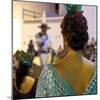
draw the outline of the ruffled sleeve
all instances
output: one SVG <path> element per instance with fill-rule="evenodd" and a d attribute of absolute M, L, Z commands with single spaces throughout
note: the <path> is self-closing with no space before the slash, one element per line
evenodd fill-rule
<path fill-rule="evenodd" d="M 36 97 L 44 97 L 53 96 L 54 92 L 55 82 L 53 81 L 54 75 L 53 77 L 53 72 L 51 68 L 51 66 L 48 65 L 44 66 L 44 67 L 39 78 L 39 79 L 36 92 Z"/>
<path fill-rule="evenodd" d="M 49 97 L 60 96 L 75 95 L 73 91 L 66 83 L 59 75 L 55 69 L 54 66 L 50 65 L 46 65 L 43 69 L 39 78 L 39 79 L 36 92 L 36 97 Z"/>

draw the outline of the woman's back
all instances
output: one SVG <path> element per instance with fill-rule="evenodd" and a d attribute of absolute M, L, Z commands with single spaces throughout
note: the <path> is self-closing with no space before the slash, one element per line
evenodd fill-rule
<path fill-rule="evenodd" d="M 83 57 L 82 56 L 81 60 L 78 60 L 76 57 L 75 61 L 71 60 L 73 61 L 68 61 L 68 65 L 66 61 L 68 59 L 66 59 L 64 63 L 64 61 L 58 64 L 56 64 L 54 65 L 59 74 L 63 77 L 65 81 L 67 81 L 77 94 L 81 94 L 84 93 L 84 92 L 90 81 L 91 80 L 95 70 L 94 64 Z"/>
<path fill-rule="evenodd" d="M 83 94 L 87 94 L 91 92 L 92 91 L 94 91 L 91 93 L 96 93 L 96 77 L 94 69 L 95 69 L 94 65 L 83 57 L 82 56 L 80 60 L 79 59 L 80 57 L 75 55 L 72 56 L 71 52 L 70 59 L 68 56 L 63 59 L 63 60 L 58 63 L 53 65 L 52 64 L 46 65 L 48 66 L 45 66 L 40 76 L 40 78 L 38 84 L 36 96 L 39 97 L 43 96 L 44 97 L 53 96 L 76 95 Z M 92 86 L 93 86 L 92 90 L 89 89 L 87 90 L 88 86 L 90 88 Z M 89 91 L 85 93 L 86 89 L 87 91 Z M 46 94 L 41 94 L 42 92 Z M 95 82 L 92 81 L 95 80 Z M 91 83 L 92 85 L 89 84 Z"/>
<path fill-rule="evenodd" d="M 45 66 L 40 76 L 37 87 L 36 93 L 36 97 L 46 97 L 61 96 L 71 96 L 78 95 L 71 85 L 70 85 L 68 81 L 64 80 L 65 79 L 61 76 L 60 76 L 58 72 L 55 68 L 56 67 L 52 65 L 48 65 L 46 66 Z M 96 72 L 95 72 L 92 77 L 89 83 L 84 92 L 85 93 L 80 93 L 83 94 L 88 94 L 88 95 L 92 94 L 96 94 L 97 92 L 97 83 L 96 76 Z M 77 80 L 76 80 L 77 82 L 79 81 Z"/>

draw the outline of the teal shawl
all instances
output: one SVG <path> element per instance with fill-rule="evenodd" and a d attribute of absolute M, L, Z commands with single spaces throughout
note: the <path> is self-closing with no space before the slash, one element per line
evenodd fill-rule
<path fill-rule="evenodd" d="M 39 78 L 39 79 L 36 92 L 36 97 L 46 97 L 61 96 L 73 96 L 77 95 L 75 92 L 68 83 L 68 82 L 65 81 L 62 76 L 61 77 L 55 68 L 52 64 L 51 64 L 44 66 L 44 67 Z M 86 95 L 98 94 L 97 93 L 97 83 L 96 74 L 96 70 L 89 84 L 85 90 L 83 94 Z"/>

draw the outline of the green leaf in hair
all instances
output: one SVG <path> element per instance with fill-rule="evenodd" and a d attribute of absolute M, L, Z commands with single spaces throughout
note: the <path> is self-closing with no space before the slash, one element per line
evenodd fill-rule
<path fill-rule="evenodd" d="M 29 53 L 22 51 L 24 50 L 19 51 L 19 49 L 16 53 L 16 57 L 17 55 L 19 59 L 22 63 L 27 62 L 31 64 L 32 64 L 32 56 L 28 54 Z"/>
<path fill-rule="evenodd" d="M 66 4 L 64 6 L 66 11 L 68 12 L 66 13 L 72 14 L 76 12 L 82 12 L 82 6 L 80 5 Z"/>

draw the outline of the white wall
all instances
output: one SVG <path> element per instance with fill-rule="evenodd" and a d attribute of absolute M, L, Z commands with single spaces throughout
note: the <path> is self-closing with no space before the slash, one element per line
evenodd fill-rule
<path fill-rule="evenodd" d="M 54 8 L 54 4 L 48 3 L 41 3 L 37 2 L 39 3 L 35 2 L 22 2 L 23 8 L 24 8 L 28 9 L 33 10 L 37 12 L 41 12 L 40 13 L 44 10 L 46 10 L 48 12 L 53 11 L 51 12 L 55 12 Z M 30 8 L 31 6 L 31 9 Z"/>
<path fill-rule="evenodd" d="M 91 39 L 93 36 L 96 41 L 96 37 L 97 31 L 96 33 L 97 26 L 97 22 L 96 24 L 97 18 L 96 14 L 97 16 L 96 12 L 96 7 L 94 6 L 83 6 L 84 15 L 86 16 L 88 24 L 88 31 L 90 39 L 89 41 L 91 41 Z"/>
<path fill-rule="evenodd" d="M 64 4 L 59 4 L 59 14 L 65 14 L 66 12 L 64 6 Z"/>
<path fill-rule="evenodd" d="M 18 49 L 26 49 L 25 45 L 26 45 L 29 39 L 27 39 L 34 35 L 33 33 L 35 32 L 33 31 L 34 29 L 32 25 L 30 24 L 29 23 L 27 27 L 26 28 L 23 24 L 23 19 L 24 21 L 23 16 L 23 9 L 31 10 L 34 11 L 39 12 L 41 13 L 44 9 L 48 12 L 55 12 L 54 8 L 54 4 L 46 3 L 46 6 L 45 3 L 41 3 L 29 2 L 25 2 L 13 1 L 13 30 L 14 28 L 13 33 L 13 52 L 14 52 Z"/>
<path fill-rule="evenodd" d="M 20 3 L 18 2 L 13 2 L 13 53 L 15 53 L 17 49 L 21 49 L 21 42 L 22 38 L 21 40 L 22 34 L 22 23 L 23 25 L 22 21 L 23 23 L 22 19 L 23 21 L 22 12 L 22 7 Z"/>
<path fill-rule="evenodd" d="M 35 42 L 35 34 L 39 32 L 41 30 L 37 27 L 41 24 L 41 20 L 37 22 L 34 22 L 30 21 L 29 23 L 22 23 L 21 29 L 20 32 L 20 36 L 19 36 L 21 39 L 21 49 L 25 50 L 27 49 L 27 45 L 30 39 L 33 39 Z M 45 9 L 51 12 L 55 11 L 54 10 L 54 4 L 52 5 L 53 4 L 41 3 L 35 3 L 29 2 L 31 3 L 25 2 L 20 2 L 19 6 L 18 4 L 14 5 L 17 8 L 15 9 L 14 7 L 14 14 L 15 12 L 14 16 L 17 18 L 21 17 L 19 18 L 21 18 L 20 22 L 23 22 L 22 15 L 22 9 L 24 8 L 32 10 L 37 10 L 38 13 L 38 11 L 42 12 Z M 48 30 L 48 34 L 51 40 L 53 48 L 56 50 L 57 50 L 58 46 L 63 44 L 62 42 L 62 38 L 60 32 L 61 31 L 60 28 L 61 19 L 59 20 L 55 20 L 51 21 L 53 20 L 47 22 L 47 23 L 51 28 L 52 29 Z M 90 40 L 92 36 L 93 37 L 96 39 L 96 8 L 92 6 L 83 6 L 84 14 L 86 16 L 88 23 L 88 24 L 89 29 L 88 29 Z M 63 8 L 62 11 L 60 8 L 60 13 L 64 13 L 64 9 L 62 5 L 61 3 L 60 7 Z M 16 37 L 15 41 L 18 41 L 18 38 Z M 21 13 L 16 13 L 19 12 Z M 14 34 L 16 34 L 15 32 Z"/>
<path fill-rule="evenodd" d="M 61 20 L 61 19 L 56 20 L 58 19 L 54 20 L 50 19 L 49 22 L 47 19 L 47 22 L 48 26 L 52 29 L 50 29 L 47 31 L 48 35 L 50 38 L 52 45 L 52 46 L 56 51 L 59 45 L 63 45 L 62 42 L 63 44 L 62 36 L 60 32 L 61 32 L 60 26 Z M 35 40 L 36 42 L 35 37 L 35 36 L 39 31 L 40 33 L 40 28 L 37 27 L 40 25 L 41 21 L 40 22 L 30 23 L 25 23 L 23 26 L 23 34 L 24 32 L 23 38 L 23 42 L 22 47 L 25 51 L 27 48 L 27 46 L 30 39 L 34 39 L 33 40 L 36 44 Z M 35 46 L 37 49 L 36 45 L 35 43 Z"/>

